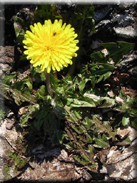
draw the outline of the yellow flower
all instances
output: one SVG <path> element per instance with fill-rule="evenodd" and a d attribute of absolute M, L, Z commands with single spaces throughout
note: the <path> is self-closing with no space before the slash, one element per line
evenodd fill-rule
<path fill-rule="evenodd" d="M 30 26 L 31 31 L 27 30 L 25 34 L 25 38 L 23 41 L 25 50 L 23 53 L 27 55 L 27 59 L 30 59 L 30 63 L 32 63 L 34 67 L 40 66 L 42 72 L 46 69 L 48 74 L 49 72 L 50 74 L 51 69 L 59 71 L 64 67 L 68 67 L 68 64 L 72 64 L 72 57 L 76 57 L 77 56 L 76 51 L 80 48 L 76 45 L 79 41 L 74 39 L 78 36 L 74 31 L 74 27 L 73 29 L 70 24 L 66 25 L 66 23 L 62 24 L 62 20 L 55 20 L 53 24 L 52 24 L 51 20 L 45 20 L 44 24 L 43 26 L 40 22 L 34 24 L 34 26 Z"/>

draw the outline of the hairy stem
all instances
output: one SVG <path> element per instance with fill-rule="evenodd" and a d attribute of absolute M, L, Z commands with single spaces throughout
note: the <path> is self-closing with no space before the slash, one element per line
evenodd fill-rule
<path fill-rule="evenodd" d="M 50 78 L 50 74 L 45 71 L 46 78 L 46 82 L 47 90 L 50 96 L 52 97 L 53 95 L 51 88 Z"/>

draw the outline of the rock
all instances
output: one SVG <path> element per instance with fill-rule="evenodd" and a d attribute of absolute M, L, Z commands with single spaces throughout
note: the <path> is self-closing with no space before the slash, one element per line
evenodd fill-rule
<path fill-rule="evenodd" d="M 98 23 L 95 27 L 96 32 L 101 31 L 101 30 L 106 28 L 107 27 L 108 28 L 111 24 L 110 20 L 102 20 L 102 21 Z"/>
<path fill-rule="evenodd" d="M 20 144 L 17 144 L 17 140 L 18 138 L 22 139 L 22 137 L 21 132 L 17 131 L 15 125 L 11 130 L 7 129 L 8 120 L 6 119 L 5 119 L 1 122 L 0 131 L 0 181 L 5 181 L 9 179 L 14 178 L 18 173 L 16 169 L 16 166 L 11 166 L 13 165 L 9 164 L 9 152 L 17 152 L 17 146 Z M 6 169 L 5 171 L 5 167 L 7 167 Z"/>
<path fill-rule="evenodd" d="M 103 19 L 108 15 L 108 12 L 109 14 L 112 9 L 112 5 L 98 5 L 95 7 L 94 18 L 96 22 L 98 22 Z"/>
<path fill-rule="evenodd" d="M 6 121 L 2 121 L 4 122 L 0 122 L 3 124 L 0 126 L 0 181 L 4 181 L 5 180 L 4 169 L 4 163 L 5 153 L 7 149 L 10 149 L 10 147 L 7 143 L 4 137 L 6 132 Z"/>
<path fill-rule="evenodd" d="M 128 128 L 124 129 L 118 128 L 117 130 L 117 134 L 120 135 L 120 136 L 122 139 L 128 135 L 128 136 L 131 141 L 135 140 L 136 137 L 137 139 L 137 133 L 135 129 L 129 126 Z"/>
<path fill-rule="evenodd" d="M 75 170 L 73 164 L 68 164 L 61 162 L 56 159 L 55 159 L 50 162 L 48 160 L 46 163 L 45 159 L 39 166 L 39 164 L 35 162 L 31 162 L 31 165 L 33 168 L 34 169 L 28 168 L 27 169 L 22 175 L 18 177 L 18 180 L 34 180 L 51 181 L 69 181 L 76 180 L 79 175 Z"/>
<path fill-rule="evenodd" d="M 8 74 L 11 69 L 11 67 L 7 64 L 0 64 L 1 76 L 4 72 L 5 74 L 7 72 Z"/>
<path fill-rule="evenodd" d="M 119 69 L 123 72 L 128 72 L 130 68 L 131 68 L 135 66 L 136 66 L 137 52 L 135 51 L 133 51 L 133 52 L 123 56 L 122 60 L 118 66 Z"/>
<path fill-rule="evenodd" d="M 137 37 L 137 28 L 131 27 L 133 26 L 129 26 L 127 27 L 115 27 L 113 28 L 115 32 L 119 37 L 128 38 L 133 38 Z"/>
<path fill-rule="evenodd" d="M 4 46 L 6 47 L 0 46 L 0 62 L 3 63 L 10 64 L 11 66 L 14 62 L 14 46 Z"/>
<path fill-rule="evenodd" d="M 4 46 L 6 47 L 0 46 L 0 68 L 1 72 L 0 73 L 0 77 L 2 77 L 4 73 L 9 73 L 12 68 L 12 66 L 14 62 L 14 46 Z"/>
<path fill-rule="evenodd" d="M 118 104 L 123 104 L 124 102 L 124 100 L 118 96 L 117 97 L 116 95 L 115 100 Z"/>
<path fill-rule="evenodd" d="M 95 33 L 93 33 L 89 35 L 91 39 L 92 44 L 91 45 L 91 49 L 95 49 L 99 47 L 98 46 L 94 46 L 94 42 L 98 41 L 99 39 L 99 42 L 112 42 L 118 40 L 122 41 L 129 40 L 129 39 L 134 41 L 134 40 L 137 36 L 137 32 L 136 9 L 136 5 L 134 2 L 132 5 L 129 3 L 123 3 L 125 4 L 115 5 L 107 5 L 109 6 L 103 5 L 95 5 L 95 11 L 94 15 L 95 23 Z"/>
<path fill-rule="evenodd" d="M 130 2 L 126 3 L 123 3 L 119 4 L 119 9 L 124 10 L 128 10 L 126 9 L 130 10 L 128 9 L 135 5 L 134 3 L 128 3 Z"/>
<path fill-rule="evenodd" d="M 135 23 L 135 21 L 134 17 L 127 13 L 126 14 L 122 15 L 124 14 L 120 15 L 122 14 L 118 14 L 111 19 L 111 22 L 115 23 L 115 25 L 116 23 L 118 27 L 124 27 L 129 26 Z"/>
<path fill-rule="evenodd" d="M 23 5 L 22 7 L 16 15 L 18 17 L 22 18 L 22 16 L 26 23 L 27 21 L 30 22 L 30 24 L 33 24 L 34 22 L 34 12 L 36 8 L 36 5 L 32 5 L 26 6 L 28 5 Z"/>
<path fill-rule="evenodd" d="M 124 136 L 127 131 L 128 131 L 130 140 L 133 140 L 130 146 L 125 148 L 121 150 L 116 147 L 118 146 L 113 146 L 110 150 L 107 156 L 107 159 L 106 166 L 109 176 L 109 177 L 121 180 L 132 180 L 136 178 L 137 178 L 137 158 L 137 143 L 135 130 L 130 127 L 126 129 L 128 130 L 126 131 L 127 130 L 123 130 Z"/>
<path fill-rule="evenodd" d="M 129 72 L 130 74 L 136 77 L 137 75 L 137 66 L 134 67 L 129 70 Z"/>
<path fill-rule="evenodd" d="M 133 155 L 126 159 L 115 164 L 111 164 L 107 165 L 107 167 L 108 173 L 111 178 L 119 179 L 120 180 L 122 179 L 126 181 L 132 180 L 136 178 L 137 178 L 137 172 L 136 170 L 137 166 L 136 168 L 137 160 L 137 154 L 133 154 Z"/>
<path fill-rule="evenodd" d="M 137 37 L 137 26 L 136 15 L 132 13 L 135 12 L 135 8 L 133 5 L 132 7 L 127 5 L 126 3 L 126 7 L 123 12 L 124 13 L 119 13 L 117 14 L 116 12 L 114 13 L 112 18 L 111 21 L 113 25 L 113 29 L 117 35 L 119 37 L 126 38 L 130 39 L 130 38 L 134 39 L 133 38 Z M 129 8 L 127 12 L 126 10 L 127 6 Z M 121 6 L 117 8 L 119 8 L 119 9 L 123 6 Z"/>
<path fill-rule="evenodd" d="M 15 122 L 14 118 L 13 120 L 11 119 L 7 119 L 6 128 L 7 130 L 11 130 L 13 127 L 15 123 Z"/>
<path fill-rule="evenodd" d="M 3 29 L 4 25 L 4 18 L 2 17 L 0 17 L 0 45 L 3 45 L 4 41 L 4 27 Z"/>
<path fill-rule="evenodd" d="M 137 52 L 135 51 L 133 51 L 128 54 L 124 56 L 123 56 L 122 60 L 119 64 L 118 66 L 118 70 L 120 70 L 120 72 L 124 72 L 129 74 L 130 76 L 130 80 L 128 81 L 128 85 L 134 89 L 137 89 L 137 85 L 135 84 L 137 81 L 137 61 L 136 63 L 137 57 Z"/>
<path fill-rule="evenodd" d="M 5 19 L 4 14 L 4 7 L 1 2 L 0 7 L 0 46 L 3 45 L 4 41 L 4 23 Z"/>

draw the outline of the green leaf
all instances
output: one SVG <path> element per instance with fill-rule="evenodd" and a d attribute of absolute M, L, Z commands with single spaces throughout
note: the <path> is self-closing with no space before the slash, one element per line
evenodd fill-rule
<path fill-rule="evenodd" d="M 98 108 L 109 108 L 115 106 L 116 102 L 115 104 L 115 99 L 107 97 L 101 97 L 100 101 L 98 103 Z"/>
<path fill-rule="evenodd" d="M 73 99 L 73 103 L 69 106 L 74 107 L 95 107 L 95 103 L 91 100 L 90 102 L 85 101 L 76 99 Z"/>
<path fill-rule="evenodd" d="M 129 124 L 130 120 L 130 118 L 125 116 L 122 118 L 122 124 L 123 126 L 127 126 Z"/>
<path fill-rule="evenodd" d="M 20 35 L 24 35 L 25 32 L 22 25 L 24 22 L 24 20 L 19 17 L 15 16 L 14 19 L 14 24 L 13 22 L 15 32 L 16 38 L 20 36 Z"/>
<path fill-rule="evenodd" d="M 16 77 L 16 74 L 7 74 L 4 76 L 3 83 L 8 85 L 12 82 L 10 81 Z"/>
<path fill-rule="evenodd" d="M 2 120 L 5 116 L 6 114 L 6 112 L 5 111 L 0 109 L 0 125 Z"/>
<path fill-rule="evenodd" d="M 46 77 L 44 72 L 40 73 L 41 82 L 42 81 L 46 82 L 44 81 L 46 81 Z"/>
<path fill-rule="evenodd" d="M 31 80 L 27 79 L 26 79 L 23 81 L 25 86 L 26 85 L 27 85 L 30 91 L 31 89 L 32 91 L 33 86 L 32 88 L 32 84 Z"/>
<path fill-rule="evenodd" d="M 38 119 L 40 120 L 36 120 L 34 121 L 34 125 L 38 131 L 39 129 L 40 131 L 41 126 L 44 124 L 44 120 L 42 119 Z"/>
<path fill-rule="evenodd" d="M 108 143 L 107 137 L 104 133 L 102 136 L 102 140 Z"/>
<path fill-rule="evenodd" d="M 89 161 L 86 157 L 86 161 L 84 157 L 84 159 L 76 155 L 74 155 L 74 159 L 80 163 L 81 164 L 85 166 L 89 164 Z"/>
<path fill-rule="evenodd" d="M 92 59 L 94 59 L 92 60 L 96 62 L 100 63 L 98 62 L 103 62 L 104 54 L 100 51 L 93 53 L 90 55 L 91 60 Z"/>
<path fill-rule="evenodd" d="M 95 149 L 93 146 L 94 145 L 89 144 L 88 147 L 88 151 L 93 155 L 94 155 Z"/>
<path fill-rule="evenodd" d="M 95 132 L 95 130 L 99 133 L 108 133 L 110 137 L 114 137 L 115 136 L 115 132 L 112 131 L 112 128 L 109 123 L 103 123 L 103 125 L 101 120 L 100 120 L 98 115 L 93 115 L 92 123 L 96 126 L 94 126 L 92 127 Z"/>
<path fill-rule="evenodd" d="M 79 89 L 81 93 L 85 87 L 86 83 L 85 79 L 84 81 L 83 79 L 79 84 Z"/>
<path fill-rule="evenodd" d="M 25 101 L 32 103 L 30 104 L 35 104 L 36 103 L 36 99 L 32 94 L 31 97 L 28 95 L 28 92 L 27 94 L 23 93 L 16 89 L 12 89 L 11 92 L 12 90 L 12 96 L 14 99 L 16 104 L 19 105 L 23 102 L 27 102 Z"/>
<path fill-rule="evenodd" d="M 75 117 L 79 119 L 79 120 L 82 119 L 82 118 L 78 111 L 75 110 L 74 113 Z"/>
<path fill-rule="evenodd" d="M 73 98 L 67 98 L 67 106 L 71 106 L 69 105 L 73 102 Z"/>
<path fill-rule="evenodd" d="M 99 101 L 101 98 L 101 97 L 94 94 L 88 93 L 84 93 L 84 97 L 90 98 L 91 99 L 95 102 Z"/>
<path fill-rule="evenodd" d="M 40 99 L 44 100 L 46 95 L 46 86 L 44 85 L 42 85 L 38 91 L 36 93 L 37 98 Z"/>
<path fill-rule="evenodd" d="M 117 64 L 122 58 L 124 54 L 128 54 L 132 49 L 133 51 L 133 49 L 135 45 L 135 44 L 127 42 L 116 41 L 118 42 L 114 43 L 116 42 L 104 43 L 100 43 L 100 45 L 107 49 L 109 53 L 109 58 L 112 58 L 115 63 Z"/>
<path fill-rule="evenodd" d="M 109 143 L 100 138 L 99 140 L 99 138 L 95 138 L 94 141 L 95 141 L 95 145 L 93 146 L 100 148 L 102 148 L 109 147 Z"/>
<path fill-rule="evenodd" d="M 26 89 L 23 94 L 26 96 L 31 98 L 31 96 L 32 96 L 30 91 Z"/>
<path fill-rule="evenodd" d="M 22 91 L 26 88 L 27 88 L 31 91 L 33 87 L 32 84 L 32 80 L 29 78 L 25 78 L 19 81 L 17 81 L 13 84 L 13 88 L 18 90 L 21 91 Z"/>
<path fill-rule="evenodd" d="M 48 113 L 44 107 L 42 108 L 40 108 L 35 115 L 34 123 L 34 127 L 35 126 L 37 130 L 40 130 L 41 127 L 47 119 L 48 117 Z"/>
<path fill-rule="evenodd" d="M 99 77 L 97 81 L 97 83 L 98 83 L 103 80 L 104 81 L 110 77 L 112 73 L 112 72 L 109 71 Z"/>
<path fill-rule="evenodd" d="M 45 21 L 43 20 L 50 19 L 53 21 L 55 20 L 53 19 L 57 18 L 55 17 L 62 18 L 61 13 L 60 15 L 60 11 L 58 11 L 58 9 L 56 5 L 52 4 L 51 5 L 47 4 L 48 5 L 38 5 L 37 9 L 34 11 L 34 18 L 37 23 L 38 21 L 43 23 Z"/>
<path fill-rule="evenodd" d="M 57 131 L 55 135 L 54 142 L 56 145 L 61 144 L 63 144 L 63 141 L 65 137 L 63 132 L 59 131 Z"/>
<path fill-rule="evenodd" d="M 79 134 L 83 134 L 83 132 L 84 132 L 82 127 L 80 126 L 72 126 L 74 125 L 71 126 L 73 130 Z"/>
<path fill-rule="evenodd" d="M 89 63 L 90 72 L 91 70 L 92 75 L 102 75 L 108 73 L 106 72 L 111 72 L 116 68 L 114 66 L 109 64 L 103 63 L 94 63 L 96 64 L 91 63 L 90 65 Z"/>
<path fill-rule="evenodd" d="M 137 130 L 137 119 L 135 119 L 131 121 L 131 124 L 134 129 Z"/>
<path fill-rule="evenodd" d="M 92 121 L 93 120 L 91 120 L 86 116 L 84 121 L 83 124 L 87 130 L 91 129 Z"/>
<path fill-rule="evenodd" d="M 106 108 L 111 107 L 115 105 L 115 99 L 114 99 L 107 97 L 102 97 L 92 94 L 85 93 L 84 96 L 89 98 L 93 100 L 97 107 L 98 106 L 100 108 Z"/>
<path fill-rule="evenodd" d="M 20 117 L 20 120 L 21 126 L 26 126 L 28 123 L 30 118 L 31 119 L 32 119 L 37 111 L 39 110 L 40 106 L 37 104 L 33 105 L 31 105 L 28 107 L 28 111 Z"/>

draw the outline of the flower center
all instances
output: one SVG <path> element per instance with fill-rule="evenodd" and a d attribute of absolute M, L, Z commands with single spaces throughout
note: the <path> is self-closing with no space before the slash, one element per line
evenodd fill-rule
<path fill-rule="evenodd" d="M 49 46 L 45 46 L 44 51 L 53 51 L 54 50 L 53 47 Z"/>

